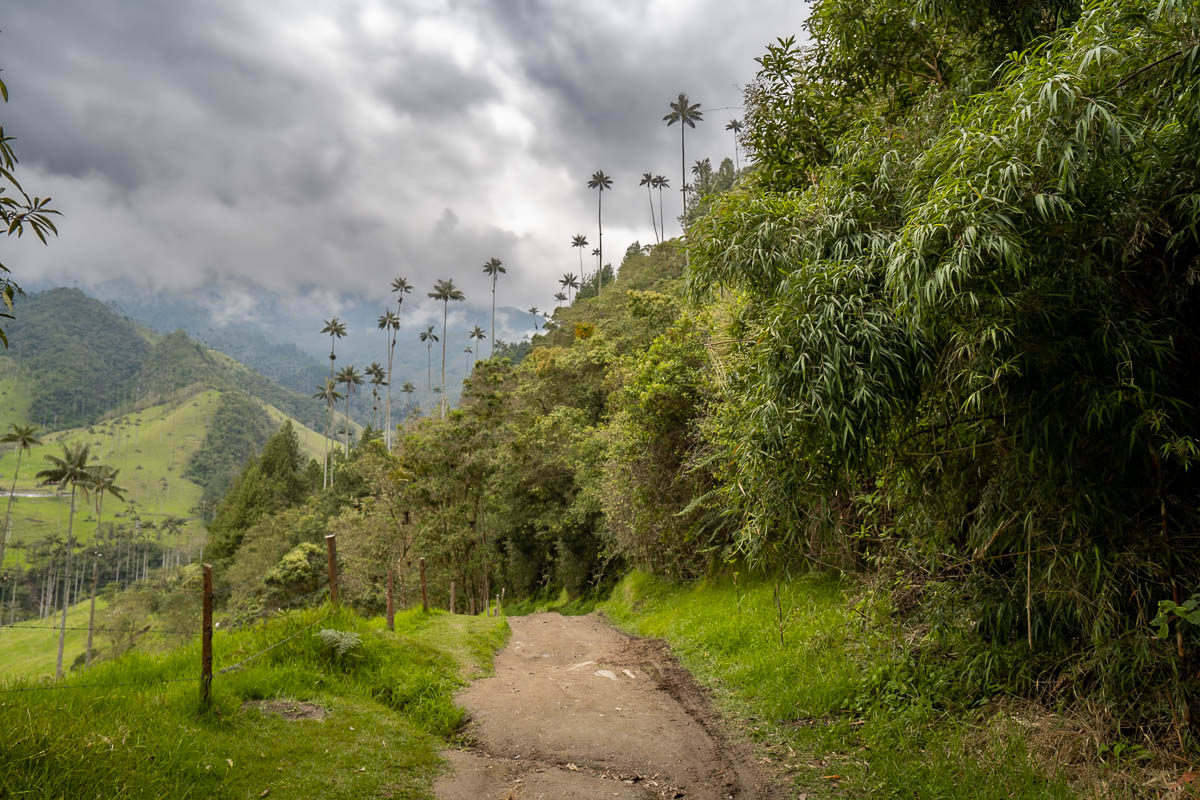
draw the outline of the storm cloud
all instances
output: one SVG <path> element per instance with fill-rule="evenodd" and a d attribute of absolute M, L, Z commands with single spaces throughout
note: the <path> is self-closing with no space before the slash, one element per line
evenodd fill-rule
<path fill-rule="evenodd" d="M 616 264 L 629 243 L 654 241 L 639 175 L 650 170 L 672 179 L 666 201 L 667 233 L 678 232 L 679 129 L 663 125 L 668 103 L 682 90 L 704 106 L 706 120 L 688 134 L 688 162 L 707 156 L 717 162 L 733 153 L 726 122 L 741 115 L 741 87 L 751 79 L 767 42 L 802 32 L 805 4 L 780 0 L 734 5 L 714 0 L 625 2 L 358 0 L 324 3 L 266 1 L 43 0 L 11 4 L 0 17 L 0 62 L 11 96 L 1 118 L 21 160 L 19 174 L 30 191 L 51 196 L 63 214 L 60 237 L 44 248 L 33 242 L 5 243 L 17 281 L 47 283 L 131 281 L 150 289 L 224 291 L 235 298 L 260 289 L 336 306 L 339 294 L 385 298 L 393 276 L 407 275 L 421 299 L 437 278 L 453 278 L 479 306 L 491 298 L 481 264 L 494 255 L 506 263 L 501 302 L 518 307 L 551 305 L 559 274 L 579 270 L 571 235 L 595 236 L 595 196 L 585 182 L 599 168 L 615 179 L 605 198 L 605 255 Z M 253 315 L 252 302 L 229 305 Z"/>

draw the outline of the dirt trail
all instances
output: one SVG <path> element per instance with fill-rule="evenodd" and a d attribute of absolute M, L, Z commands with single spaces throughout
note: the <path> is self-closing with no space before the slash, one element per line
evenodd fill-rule
<path fill-rule="evenodd" d="M 783 797 L 752 763 L 748 749 L 727 739 L 702 690 L 674 660 L 661 641 L 629 638 L 592 615 L 577 618 L 546 613 L 508 619 L 513 632 L 509 645 L 496 657 L 495 676 L 477 681 L 457 698 L 469 710 L 471 749 L 447 752 L 454 772 L 440 779 L 434 789 L 440 800 L 530 800 L 549 798 L 645 800 L 662 797 L 713 800 Z"/>

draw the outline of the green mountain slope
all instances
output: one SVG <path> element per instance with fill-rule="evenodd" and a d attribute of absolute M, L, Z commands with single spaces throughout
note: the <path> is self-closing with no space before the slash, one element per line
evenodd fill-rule
<path fill-rule="evenodd" d="M 79 290 L 62 288 L 33 295 L 23 303 L 8 330 L 10 345 L 8 355 L 31 376 L 36 376 L 31 388 L 30 411 L 38 422 L 47 427 L 63 428 L 94 421 L 107 412 L 133 400 L 138 379 L 151 344 L 141 328 Z"/>

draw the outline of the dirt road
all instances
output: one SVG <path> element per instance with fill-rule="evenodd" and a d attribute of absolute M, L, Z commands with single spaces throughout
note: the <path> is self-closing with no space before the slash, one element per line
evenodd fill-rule
<path fill-rule="evenodd" d="M 459 695 L 458 701 L 469 710 L 471 749 L 446 752 L 454 771 L 440 779 L 434 789 L 440 800 L 530 800 L 554 798 L 644 800 L 663 797 L 711 800 L 783 797 L 752 763 L 748 749 L 726 738 L 704 695 L 659 641 L 635 639 L 616 631 L 594 615 L 579 617 L 538 614 L 508 619 L 513 632 L 509 645 L 496 657 L 495 676 L 477 681 Z"/>

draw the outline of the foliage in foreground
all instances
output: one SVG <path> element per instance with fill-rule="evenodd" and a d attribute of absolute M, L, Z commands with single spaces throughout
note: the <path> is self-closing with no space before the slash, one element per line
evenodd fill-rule
<path fill-rule="evenodd" d="M 684 664 L 716 692 L 717 701 L 739 721 L 807 796 L 923 798 L 1065 798 L 1141 791 L 1126 770 L 1147 752 L 1140 748 L 1124 749 L 1114 741 L 1087 739 L 1059 717 L 1029 708 L 1022 715 L 999 703 L 980 704 L 971 686 L 988 683 L 987 665 L 952 649 L 923 654 L 909 632 L 896 625 L 885 594 L 866 591 L 865 586 L 825 575 L 811 575 L 779 581 L 730 576 L 686 585 L 635 573 L 623 580 L 600 609 L 617 623 L 639 634 L 664 637 Z M 1155 797 L 1161 783 L 1147 791 Z"/>
<path fill-rule="evenodd" d="M 217 670 L 257 653 L 276 642 L 295 636 L 237 671 L 214 677 L 212 711 L 201 714 L 198 704 L 199 647 L 189 646 L 162 656 L 135 654 L 104 664 L 68 681 L 63 688 L 42 689 L 36 684 L 11 684 L 0 688 L 0 797 L 240 798 L 254 796 L 350 798 L 382 796 L 429 797 L 429 784 L 439 768 L 438 751 L 462 721 L 451 695 L 462 682 L 462 672 L 486 669 L 492 653 L 504 642 L 507 627 L 500 621 L 411 612 L 397 616 L 395 634 L 348 611 L 324 607 L 284 615 L 265 625 L 217 635 L 214 644 Z"/>

